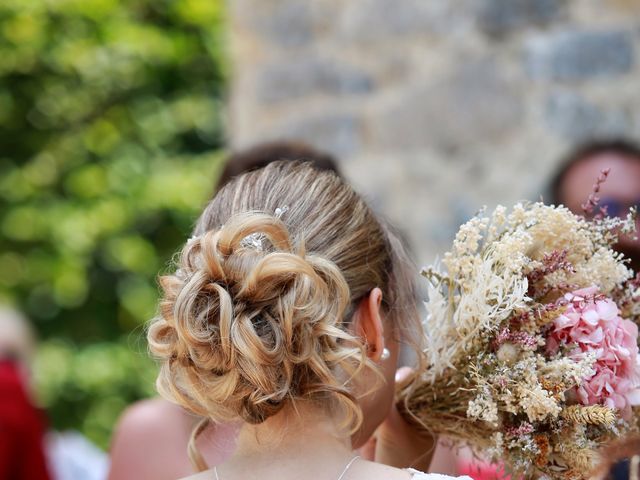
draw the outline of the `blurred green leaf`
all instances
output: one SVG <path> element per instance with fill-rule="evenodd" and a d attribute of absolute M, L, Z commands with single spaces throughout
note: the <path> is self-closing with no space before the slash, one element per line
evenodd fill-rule
<path fill-rule="evenodd" d="M 222 109 L 225 87 L 224 1 L 214 0 L 2 0 L 0 8 L 0 302 L 12 301 L 32 318 L 43 341 L 34 366 L 35 379 L 41 402 L 48 409 L 54 428 L 77 428 L 105 448 L 118 414 L 130 402 L 153 393 L 154 367 L 146 352 L 142 325 L 154 314 L 158 295 L 156 278 L 189 233 L 199 211 L 211 193 L 221 164 Z"/>

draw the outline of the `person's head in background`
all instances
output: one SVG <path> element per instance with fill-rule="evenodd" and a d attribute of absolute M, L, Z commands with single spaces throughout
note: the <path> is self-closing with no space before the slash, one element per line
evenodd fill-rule
<path fill-rule="evenodd" d="M 582 207 L 591 193 L 596 179 L 603 169 L 611 169 L 607 179 L 602 185 L 598 194 L 600 198 L 599 207 L 605 207 L 609 216 L 625 216 L 631 206 L 640 206 L 640 146 L 631 141 L 623 139 L 612 139 L 587 142 L 578 146 L 568 154 L 554 178 L 551 185 L 551 200 L 553 204 L 563 204 L 575 213 L 582 213 Z M 616 248 L 631 259 L 632 266 L 637 272 L 640 265 L 640 242 L 630 237 L 623 237 Z"/>
<path fill-rule="evenodd" d="M 327 152 L 319 150 L 299 141 L 278 140 L 258 144 L 248 149 L 231 152 L 219 177 L 215 193 L 233 178 L 243 173 L 252 171 L 262 168 L 275 161 L 284 160 L 310 162 L 315 169 L 332 171 L 340 176 L 336 159 Z"/>
<path fill-rule="evenodd" d="M 28 320 L 19 312 L 9 307 L 0 305 L 0 361 L 8 361 L 15 362 L 19 370 L 22 375 L 25 386 L 29 383 L 31 363 L 35 352 L 35 336 L 32 328 Z"/>
<path fill-rule="evenodd" d="M 598 467 L 589 477 L 598 480 L 631 480 L 640 478 L 640 436 L 634 435 L 629 437 L 618 440 L 605 447 L 601 453 L 601 462 Z"/>

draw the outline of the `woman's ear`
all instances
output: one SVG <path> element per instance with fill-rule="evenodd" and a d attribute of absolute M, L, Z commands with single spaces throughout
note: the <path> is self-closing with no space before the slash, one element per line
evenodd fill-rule
<path fill-rule="evenodd" d="M 367 355 L 375 362 L 379 361 L 385 346 L 383 325 L 381 313 L 382 293 L 380 288 L 376 287 L 364 298 L 360 302 L 354 316 L 354 324 L 355 334 L 361 337 L 365 342 L 368 348 Z"/>

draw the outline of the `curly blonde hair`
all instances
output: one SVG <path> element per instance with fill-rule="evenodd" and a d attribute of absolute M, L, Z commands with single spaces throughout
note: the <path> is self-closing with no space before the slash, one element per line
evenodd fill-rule
<path fill-rule="evenodd" d="M 179 257 L 177 271 L 159 278 L 163 293 L 158 316 L 150 323 L 148 338 L 151 351 L 162 361 L 156 387 L 163 396 L 216 423 L 240 419 L 252 424 L 259 424 L 289 405 L 305 398 L 323 405 L 338 405 L 345 416 L 344 422 L 354 430 L 361 424 L 361 413 L 349 380 L 363 368 L 374 368 L 363 341 L 348 332 L 349 322 L 358 304 L 375 286 L 383 290 L 383 308 L 399 339 L 407 338 L 406 331 L 416 332 L 418 319 L 411 267 L 398 236 L 374 215 L 363 199 L 333 173 L 319 171 L 308 165 L 290 161 L 272 163 L 263 169 L 241 175 L 225 186 L 206 207 L 195 227 L 194 238 L 185 245 Z"/>

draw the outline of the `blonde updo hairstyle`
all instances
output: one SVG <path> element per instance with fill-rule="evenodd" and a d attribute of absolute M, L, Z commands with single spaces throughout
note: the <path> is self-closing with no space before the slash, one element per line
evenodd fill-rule
<path fill-rule="evenodd" d="M 158 315 L 151 323 L 148 334 L 150 349 L 162 363 L 156 386 L 162 395 L 194 413 L 218 423 L 240 420 L 257 425 L 297 401 L 308 400 L 340 409 L 346 426 L 355 432 L 363 418 L 350 381 L 362 368 L 377 368 L 368 359 L 365 343 L 347 330 L 354 310 L 375 287 L 381 287 L 385 317 L 399 341 L 410 336 L 405 331 L 415 332 L 418 320 L 411 267 L 398 236 L 377 218 L 360 196 L 332 172 L 322 172 L 305 163 L 275 162 L 262 169 L 239 176 L 224 187 L 206 207 L 196 225 L 193 238 L 182 248 L 176 272 L 159 278 L 163 293 Z"/>

